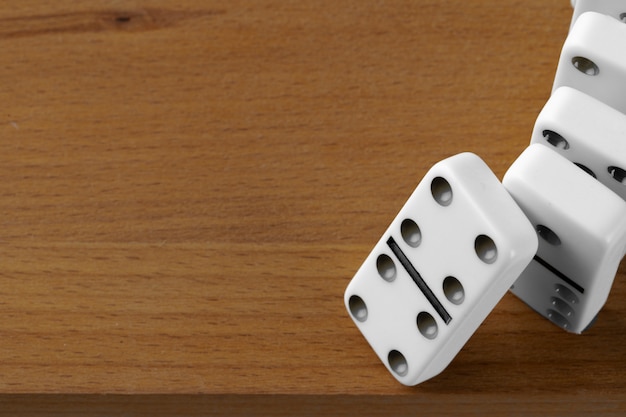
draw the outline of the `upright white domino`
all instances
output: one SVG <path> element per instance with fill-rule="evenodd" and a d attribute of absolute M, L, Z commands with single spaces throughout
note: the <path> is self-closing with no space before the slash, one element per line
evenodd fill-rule
<path fill-rule="evenodd" d="M 594 12 L 586 12 L 577 19 L 568 36 L 562 49 L 553 86 L 553 92 L 560 86 L 570 86 L 592 96 L 623 113 L 626 113 L 626 55 L 625 51 L 626 39 L 626 24 L 619 21 L 609 16 Z"/>
<path fill-rule="evenodd" d="M 626 22 L 626 0 L 572 0 L 572 5 L 574 9 L 571 23 L 571 27 L 579 16 L 586 12 L 590 12 L 591 11 L 601 13 L 612 17 L 622 22 Z"/>
<path fill-rule="evenodd" d="M 444 160 L 433 166 L 422 180 L 357 272 L 345 291 L 344 302 L 352 319 L 392 375 L 404 385 L 415 385 L 438 374 L 447 366 L 528 264 L 536 252 L 538 240 L 532 225 L 485 163 L 473 153 L 463 153 Z"/>
<path fill-rule="evenodd" d="M 586 94 L 569 87 L 560 87 L 551 96 L 537 118 L 532 135 L 531 143 L 540 143 L 550 147 L 595 177 L 606 186 L 626 200 L 626 115 Z M 626 53 L 626 38 L 624 42 Z"/>
<path fill-rule="evenodd" d="M 567 331 L 579 334 L 590 325 L 606 301 L 619 264 L 626 250 L 626 203 L 617 195 L 560 155 L 549 148 L 539 144 L 531 144 L 513 164 L 504 176 L 503 183 L 533 224 L 540 238 L 537 256 L 515 283 L 512 292 L 539 313 Z"/>

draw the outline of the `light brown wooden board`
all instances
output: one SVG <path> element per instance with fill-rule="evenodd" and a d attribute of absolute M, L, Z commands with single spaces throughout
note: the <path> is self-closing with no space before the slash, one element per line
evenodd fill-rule
<path fill-rule="evenodd" d="M 7 394 L 208 394 L 194 401 L 234 399 L 232 405 L 272 401 L 255 394 L 282 394 L 286 403 L 375 401 L 439 404 L 447 410 L 489 410 L 501 403 L 567 406 L 570 411 L 586 410 L 601 403 L 623 411 L 626 384 L 625 277 L 621 267 L 610 297 L 596 325 L 584 336 L 571 336 L 553 326 L 508 294 L 444 373 L 416 388 L 402 387 L 388 375 L 345 312 L 342 299 L 344 287 L 426 171 L 440 159 L 464 151 L 476 152 L 500 177 L 528 143 L 535 118 L 549 96 L 560 49 L 566 37 L 572 12 L 569 1 L 262 1 L 118 1 L 80 2 L 63 0 L 52 2 L 23 1 L 0 7 L 0 103 L 0 392 Z M 187 397 L 158 397 L 186 403 Z"/>

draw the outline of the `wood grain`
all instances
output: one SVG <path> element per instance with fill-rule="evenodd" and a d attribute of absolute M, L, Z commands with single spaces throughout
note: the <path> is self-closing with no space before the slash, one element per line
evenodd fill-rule
<path fill-rule="evenodd" d="M 280 414 L 330 410 L 341 413 L 376 412 L 497 415 L 503 412 L 580 415 L 626 413 L 625 268 L 620 268 L 611 296 L 596 325 L 579 338 L 559 331 L 508 294 L 444 374 L 413 389 L 400 386 L 387 373 L 348 318 L 342 303 L 343 288 L 431 164 L 464 150 L 478 153 L 500 177 L 528 143 L 533 122 L 549 95 L 558 57 L 573 13 L 568 1 L 351 1 L 109 1 L 58 2 L 24 1 L 0 8 L 0 103 L 0 308 L 0 390 L 5 410 L 106 412 L 116 410 L 163 414 L 170 410 L 252 413 L 263 410 Z"/>

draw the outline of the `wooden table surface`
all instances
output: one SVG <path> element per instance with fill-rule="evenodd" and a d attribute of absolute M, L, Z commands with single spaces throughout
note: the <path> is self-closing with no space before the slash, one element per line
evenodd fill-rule
<path fill-rule="evenodd" d="M 561 332 L 508 293 L 449 367 L 432 380 L 411 389 L 400 385 L 386 372 L 347 315 L 342 299 L 345 286 L 426 171 L 441 159 L 466 150 L 479 154 L 500 178 L 528 143 L 534 121 L 549 95 L 559 54 L 573 13 L 568 0 L 400 1 L 341 0 L 325 1 L 31 1 L 0 6 L 0 103 L 0 408 L 6 412 L 66 412 L 69 408 L 93 415 L 114 410 L 149 414 L 258 413 L 410 414 L 445 415 L 623 415 L 626 411 L 626 269 L 621 267 L 607 304 L 594 327 L 581 337 Z"/>

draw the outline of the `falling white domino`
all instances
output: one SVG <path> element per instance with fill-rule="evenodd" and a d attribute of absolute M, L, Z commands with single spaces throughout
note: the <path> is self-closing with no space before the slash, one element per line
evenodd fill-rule
<path fill-rule="evenodd" d="M 609 16 L 594 12 L 587 12 L 578 17 L 565 42 L 560 57 L 553 87 L 553 91 L 562 86 L 570 86 L 592 96 L 625 114 L 626 111 L 626 24 Z"/>
<path fill-rule="evenodd" d="M 579 16 L 586 12 L 590 12 L 591 11 L 601 13 L 612 17 L 622 22 L 626 22 L 626 0 L 572 0 L 572 5 L 574 9 L 571 23 L 571 27 Z"/>
<path fill-rule="evenodd" d="M 540 143 L 552 148 L 587 172 L 626 200 L 626 115 L 586 94 L 569 87 L 561 87 L 554 92 L 538 116 L 533 130 L 531 143 Z"/>
<path fill-rule="evenodd" d="M 539 313 L 569 332 L 580 333 L 590 325 L 606 301 L 617 270 L 626 250 L 626 203 L 616 194 L 553 150 L 543 145 L 531 144 L 513 164 L 504 176 L 503 183 L 530 220 L 540 237 L 537 256 L 515 283 L 512 292 Z"/>
<path fill-rule="evenodd" d="M 410 197 L 357 272 L 345 291 L 345 305 L 354 322 L 391 374 L 404 385 L 415 385 L 438 374 L 447 366 L 528 264 L 536 253 L 538 239 L 531 224 L 493 173 L 481 159 L 474 154 L 463 153 L 444 160 L 432 167 Z"/>

